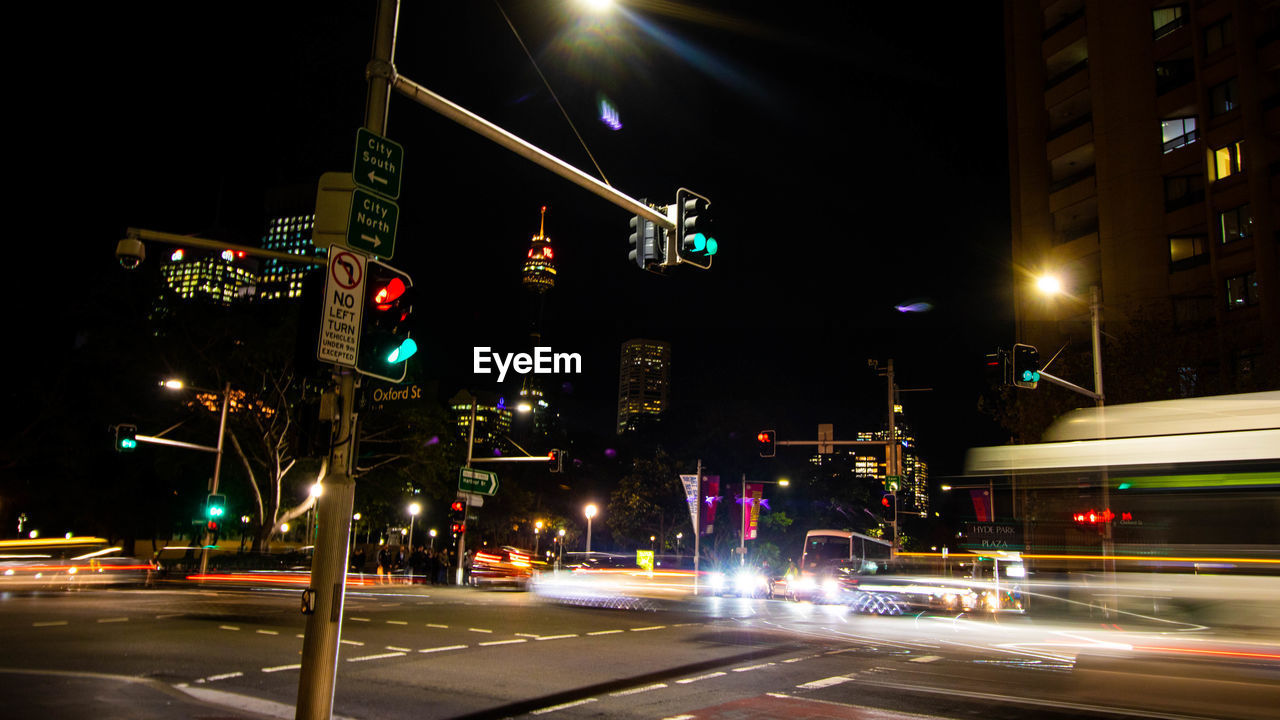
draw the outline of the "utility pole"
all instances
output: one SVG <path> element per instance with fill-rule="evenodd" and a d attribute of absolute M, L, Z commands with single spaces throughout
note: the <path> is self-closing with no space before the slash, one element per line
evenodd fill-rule
<path fill-rule="evenodd" d="M 302 654 L 296 712 L 297 720 L 326 720 L 331 717 L 334 695 L 355 487 L 352 473 L 358 427 L 355 411 L 356 374 L 354 369 L 335 366 L 338 398 L 340 402 L 339 416 L 334 424 L 337 438 L 331 444 L 329 470 L 319 502 L 319 526 L 308 593 L 314 601 L 307 618 Z M 394 55 L 398 15 L 398 0 L 379 0 L 372 55 L 367 70 L 369 86 L 366 105 L 365 128 L 379 135 L 385 135 L 390 93 L 389 82 Z"/>

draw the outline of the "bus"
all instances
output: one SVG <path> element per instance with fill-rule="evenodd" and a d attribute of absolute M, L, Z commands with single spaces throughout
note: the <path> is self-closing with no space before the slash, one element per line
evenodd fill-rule
<path fill-rule="evenodd" d="M 834 578 L 838 568 L 853 563 L 863 568 L 872 565 L 885 566 L 892 557 L 892 545 L 888 541 L 855 532 L 833 529 L 814 529 L 806 533 L 800 561 L 798 577 L 788 578 L 785 594 L 793 600 L 803 600 L 822 601 L 835 592 Z"/>

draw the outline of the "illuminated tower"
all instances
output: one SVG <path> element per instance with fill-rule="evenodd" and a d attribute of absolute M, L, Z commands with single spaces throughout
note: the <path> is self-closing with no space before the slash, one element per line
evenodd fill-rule
<path fill-rule="evenodd" d="M 550 239 L 545 234 L 545 220 L 546 206 L 542 206 L 539 232 L 532 237 L 523 270 L 522 284 L 534 297 L 530 334 L 531 349 L 541 345 L 541 330 L 546 294 L 555 284 L 557 273 Z M 534 435 L 545 436 L 549 434 L 553 415 L 544 392 L 541 381 L 534 375 L 526 375 L 522 384 L 518 408 L 521 413 L 529 413 L 531 417 L 530 429 Z"/>

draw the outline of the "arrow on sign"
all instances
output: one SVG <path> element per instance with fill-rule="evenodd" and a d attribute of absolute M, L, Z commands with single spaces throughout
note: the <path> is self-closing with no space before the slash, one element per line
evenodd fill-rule
<path fill-rule="evenodd" d="M 361 233 L 360 238 L 370 243 L 375 247 L 379 247 L 382 243 L 381 238 L 379 237 L 372 237 Z"/>
<path fill-rule="evenodd" d="M 382 183 L 380 184 L 387 185 L 389 180 L 383 178 L 376 175 L 374 171 L 369 171 L 368 176 L 371 182 Z"/>

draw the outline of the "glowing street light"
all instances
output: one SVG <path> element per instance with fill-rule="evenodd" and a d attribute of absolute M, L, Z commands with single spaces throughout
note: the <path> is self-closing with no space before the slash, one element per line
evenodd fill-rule
<path fill-rule="evenodd" d="M 434 541 L 438 534 L 436 528 L 429 529 L 430 547 L 433 551 L 434 547 Z"/>
<path fill-rule="evenodd" d="M 409 545 L 408 546 L 411 553 L 413 549 L 413 541 L 412 543 L 414 525 L 416 517 L 421 511 L 421 505 L 416 502 L 412 502 L 407 508 L 411 518 L 408 537 L 409 541 Z"/>
<path fill-rule="evenodd" d="M 589 504 L 583 509 L 588 523 L 586 542 L 586 552 L 589 556 L 591 552 L 592 520 L 596 515 L 599 510 L 595 504 Z"/>

